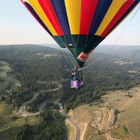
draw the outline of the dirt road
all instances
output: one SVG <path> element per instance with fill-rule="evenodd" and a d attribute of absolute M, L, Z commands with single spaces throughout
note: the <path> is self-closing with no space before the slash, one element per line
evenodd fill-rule
<path fill-rule="evenodd" d="M 84 129 L 81 135 L 81 140 L 84 140 L 84 137 L 88 126 L 88 122 L 87 121 L 84 125 Z"/>
<path fill-rule="evenodd" d="M 40 107 L 39 110 L 40 111 L 35 113 L 27 112 L 24 107 L 25 105 L 26 104 L 37 98 L 40 94 L 48 92 L 52 92 L 57 91 L 61 88 L 61 85 L 59 85 L 58 88 L 46 90 L 39 91 L 39 92 L 35 94 L 31 100 L 24 103 L 20 108 L 17 114 L 23 117 L 28 117 L 35 116 L 40 114 L 40 112 L 45 105 L 46 104 L 46 100 Z"/>
<path fill-rule="evenodd" d="M 77 123 L 71 116 L 67 116 L 67 118 L 69 121 L 69 123 L 71 123 L 75 130 L 75 135 L 76 133 L 75 140 L 80 140 L 80 129 Z"/>

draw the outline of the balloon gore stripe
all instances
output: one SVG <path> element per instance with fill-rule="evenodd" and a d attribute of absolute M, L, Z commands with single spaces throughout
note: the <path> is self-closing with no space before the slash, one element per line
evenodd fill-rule
<path fill-rule="evenodd" d="M 80 29 L 80 34 L 88 34 L 91 24 L 92 20 L 94 16 L 97 5 L 99 0 L 82 0 L 81 5 L 81 14 Z"/>
<path fill-rule="evenodd" d="M 59 36 L 63 35 L 63 33 L 61 27 L 55 14 L 55 12 L 52 6 L 52 4 L 50 0 L 38 0 L 38 1 L 44 12 L 52 24 L 56 31 L 58 35 L 61 35 Z"/>
<path fill-rule="evenodd" d="M 119 21 L 122 16 L 123 18 L 123 16 L 131 5 L 133 4 L 134 0 L 127 0 L 120 9 L 115 16 L 108 26 L 106 28 L 102 34 L 102 36 L 104 36 L 105 37 L 117 22 L 118 21 Z"/>
<path fill-rule="evenodd" d="M 94 17 L 93 18 L 89 33 L 90 35 L 94 35 L 101 23 L 109 8 L 112 2 L 112 0 L 99 0 L 95 13 Z"/>
<path fill-rule="evenodd" d="M 127 9 L 122 16 L 112 28 L 113 29 L 109 29 L 111 30 L 104 36 L 107 37 L 109 33 L 113 31 L 124 19 L 130 14 L 135 7 L 139 4 L 140 0 L 133 0 L 133 4 L 130 6 L 131 7 Z M 128 1 L 129 0 L 127 0 L 127 1 Z"/>
<path fill-rule="evenodd" d="M 55 13 L 58 19 L 64 34 L 66 34 L 64 35 L 70 34 L 70 30 L 67 16 L 65 6 L 64 0 L 51 0 L 52 5 L 55 11 Z"/>

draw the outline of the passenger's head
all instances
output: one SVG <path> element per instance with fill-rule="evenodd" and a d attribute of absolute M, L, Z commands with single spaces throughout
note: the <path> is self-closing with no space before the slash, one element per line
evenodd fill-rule
<path fill-rule="evenodd" d="M 75 70 L 78 70 L 79 68 L 77 64 L 75 67 Z"/>

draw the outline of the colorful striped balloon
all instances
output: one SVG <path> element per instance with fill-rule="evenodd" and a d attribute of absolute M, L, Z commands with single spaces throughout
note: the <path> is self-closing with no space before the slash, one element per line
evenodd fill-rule
<path fill-rule="evenodd" d="M 83 67 L 86 60 L 89 56 L 92 51 L 97 47 L 99 43 L 105 39 L 127 16 L 138 4 L 140 0 L 21 0 L 26 7 L 36 19 L 42 26 L 54 39 L 62 48 L 66 48 L 66 47 L 70 50 L 77 61 L 80 67 Z"/>

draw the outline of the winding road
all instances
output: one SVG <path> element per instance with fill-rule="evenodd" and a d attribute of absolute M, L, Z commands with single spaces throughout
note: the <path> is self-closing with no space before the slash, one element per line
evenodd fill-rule
<path fill-rule="evenodd" d="M 62 85 L 59 85 L 58 87 L 54 89 L 44 90 L 40 91 L 34 95 L 32 99 L 24 103 L 20 108 L 17 114 L 23 117 L 29 117 L 39 115 L 40 113 L 43 109 L 46 103 L 46 101 L 43 103 L 42 104 L 39 108 L 39 112 L 34 113 L 28 112 L 26 111 L 24 107 L 25 105 L 25 104 L 29 103 L 33 100 L 37 98 L 40 94 L 48 92 L 52 92 L 57 91 L 61 89 Z"/>

